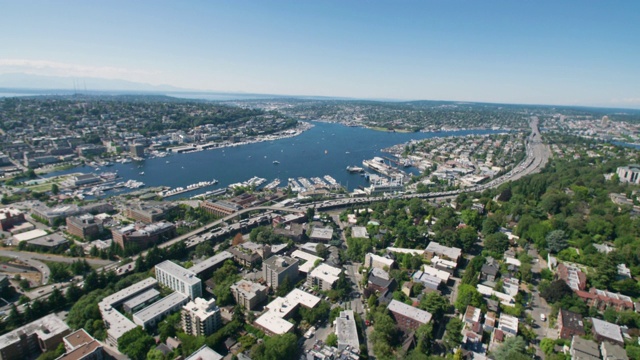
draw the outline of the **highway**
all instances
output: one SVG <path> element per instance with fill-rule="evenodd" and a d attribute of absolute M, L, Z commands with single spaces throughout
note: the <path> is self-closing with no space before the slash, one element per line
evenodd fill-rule
<path fill-rule="evenodd" d="M 413 198 L 434 199 L 452 198 L 464 192 L 475 192 L 497 187 L 507 182 L 516 180 L 524 176 L 540 171 L 546 164 L 550 157 L 551 152 L 547 145 L 541 142 L 541 136 L 539 130 L 539 119 L 535 116 L 530 119 L 531 134 L 526 141 L 526 158 L 517 166 L 507 173 L 485 184 L 459 190 L 428 193 L 416 193 L 391 196 L 377 196 L 345 198 L 309 203 L 291 207 L 269 206 L 259 206 L 244 209 L 161 244 L 157 247 L 164 248 L 185 240 L 187 247 L 192 247 L 211 238 L 229 234 L 240 229 L 241 225 L 237 222 L 226 226 L 226 222 L 251 212 L 286 212 L 294 213 L 303 212 L 312 207 L 318 210 L 326 210 L 398 198 L 409 199 Z M 245 225 L 251 227 L 257 223 L 264 221 L 265 213 L 261 213 L 248 220 Z M 102 268 L 106 270 L 117 268 L 117 263 Z M 141 255 L 147 255 L 147 250 L 131 258 L 135 261 Z M 133 270 L 123 268 L 121 274 Z M 271 216 L 267 214 L 269 221 Z"/>

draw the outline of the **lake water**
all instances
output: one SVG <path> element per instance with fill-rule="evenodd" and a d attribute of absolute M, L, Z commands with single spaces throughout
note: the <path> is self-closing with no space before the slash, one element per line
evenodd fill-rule
<path fill-rule="evenodd" d="M 282 182 L 280 186 L 286 186 L 287 178 L 331 176 L 350 190 L 367 184 L 366 179 L 358 174 L 349 174 L 345 168 L 350 165 L 362 166 L 362 161 L 377 156 L 390 156 L 379 150 L 398 144 L 404 143 L 414 139 L 425 139 L 437 137 L 500 133 L 493 130 L 471 130 L 428 133 L 391 133 L 331 123 L 313 122 L 314 127 L 295 137 L 234 147 L 216 149 L 184 154 L 176 154 L 162 158 L 156 158 L 103 168 L 98 171 L 86 166 L 46 175 L 46 177 L 77 172 L 92 173 L 107 171 L 116 172 L 123 178 L 118 181 L 133 179 L 144 182 L 147 187 L 157 186 L 182 187 L 199 182 L 215 179 L 219 181 L 218 185 L 182 194 L 181 197 L 190 197 L 211 190 L 228 186 L 233 183 L 245 181 L 254 176 L 267 178 L 267 183 L 278 177 Z M 272 164 L 275 160 L 280 161 L 278 165 Z"/>

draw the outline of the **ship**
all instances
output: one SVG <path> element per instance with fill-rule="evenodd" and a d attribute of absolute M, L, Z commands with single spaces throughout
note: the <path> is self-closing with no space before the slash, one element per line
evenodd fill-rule
<path fill-rule="evenodd" d="M 347 166 L 346 170 L 351 173 L 360 173 L 364 172 L 364 169 L 360 167 L 356 166 Z"/>
<path fill-rule="evenodd" d="M 276 160 L 275 161 L 274 159 L 273 164 L 276 165 L 280 164 L 280 162 Z"/>

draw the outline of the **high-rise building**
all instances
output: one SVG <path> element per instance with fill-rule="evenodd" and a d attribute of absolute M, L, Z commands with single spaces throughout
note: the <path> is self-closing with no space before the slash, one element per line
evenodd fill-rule
<path fill-rule="evenodd" d="M 132 144 L 130 147 L 131 156 L 141 158 L 145 157 L 144 156 L 144 150 L 145 146 L 142 144 Z"/>
<path fill-rule="evenodd" d="M 285 256 L 275 255 L 263 262 L 263 277 L 267 284 L 274 289 L 277 289 L 283 281 L 288 278 L 288 281 L 292 284 L 296 282 L 298 271 L 298 260 Z"/>
<path fill-rule="evenodd" d="M 193 272 L 178 265 L 168 260 L 167 260 L 155 266 L 156 278 L 159 283 L 191 298 L 192 300 L 202 296 L 202 288 L 201 281 Z"/>
<path fill-rule="evenodd" d="M 216 300 L 212 299 L 208 301 L 202 298 L 197 298 L 182 307 L 182 323 L 185 333 L 195 336 L 207 336 L 215 332 L 221 326 L 221 320 L 220 309 L 216 304 Z"/>

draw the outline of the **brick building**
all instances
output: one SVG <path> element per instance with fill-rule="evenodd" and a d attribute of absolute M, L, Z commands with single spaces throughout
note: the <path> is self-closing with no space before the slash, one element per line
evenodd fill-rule
<path fill-rule="evenodd" d="M 240 205 L 226 201 L 220 201 L 212 202 L 208 201 L 204 201 L 200 204 L 200 208 L 207 212 L 221 217 L 230 215 L 242 209 Z"/>
<path fill-rule="evenodd" d="M 150 225 L 140 224 L 133 224 L 117 229 L 112 229 L 113 240 L 122 248 L 124 249 L 126 245 L 132 243 L 138 245 L 139 249 L 144 249 L 152 245 L 166 241 L 176 236 L 176 228 L 174 224 L 166 222 L 159 222 Z"/>
<path fill-rule="evenodd" d="M 415 330 L 422 325 L 426 324 L 432 319 L 432 315 L 428 312 L 403 303 L 397 300 L 393 300 L 389 303 L 388 308 L 397 325 L 402 331 Z"/>
<path fill-rule="evenodd" d="M 94 215 L 86 214 L 76 217 L 66 217 L 67 232 L 71 234 L 79 237 L 85 240 L 90 237 L 93 237 L 99 234 L 103 231 L 103 226 L 95 221 Z"/>
<path fill-rule="evenodd" d="M 583 320 L 581 315 L 573 312 L 562 309 L 560 309 L 558 316 L 559 332 L 559 336 L 563 339 L 571 339 L 575 334 L 580 336 L 585 335 Z"/>
<path fill-rule="evenodd" d="M 18 209 L 10 208 L 4 208 L 0 210 L 0 231 L 7 231 L 16 225 L 25 222 L 24 213 Z"/>

